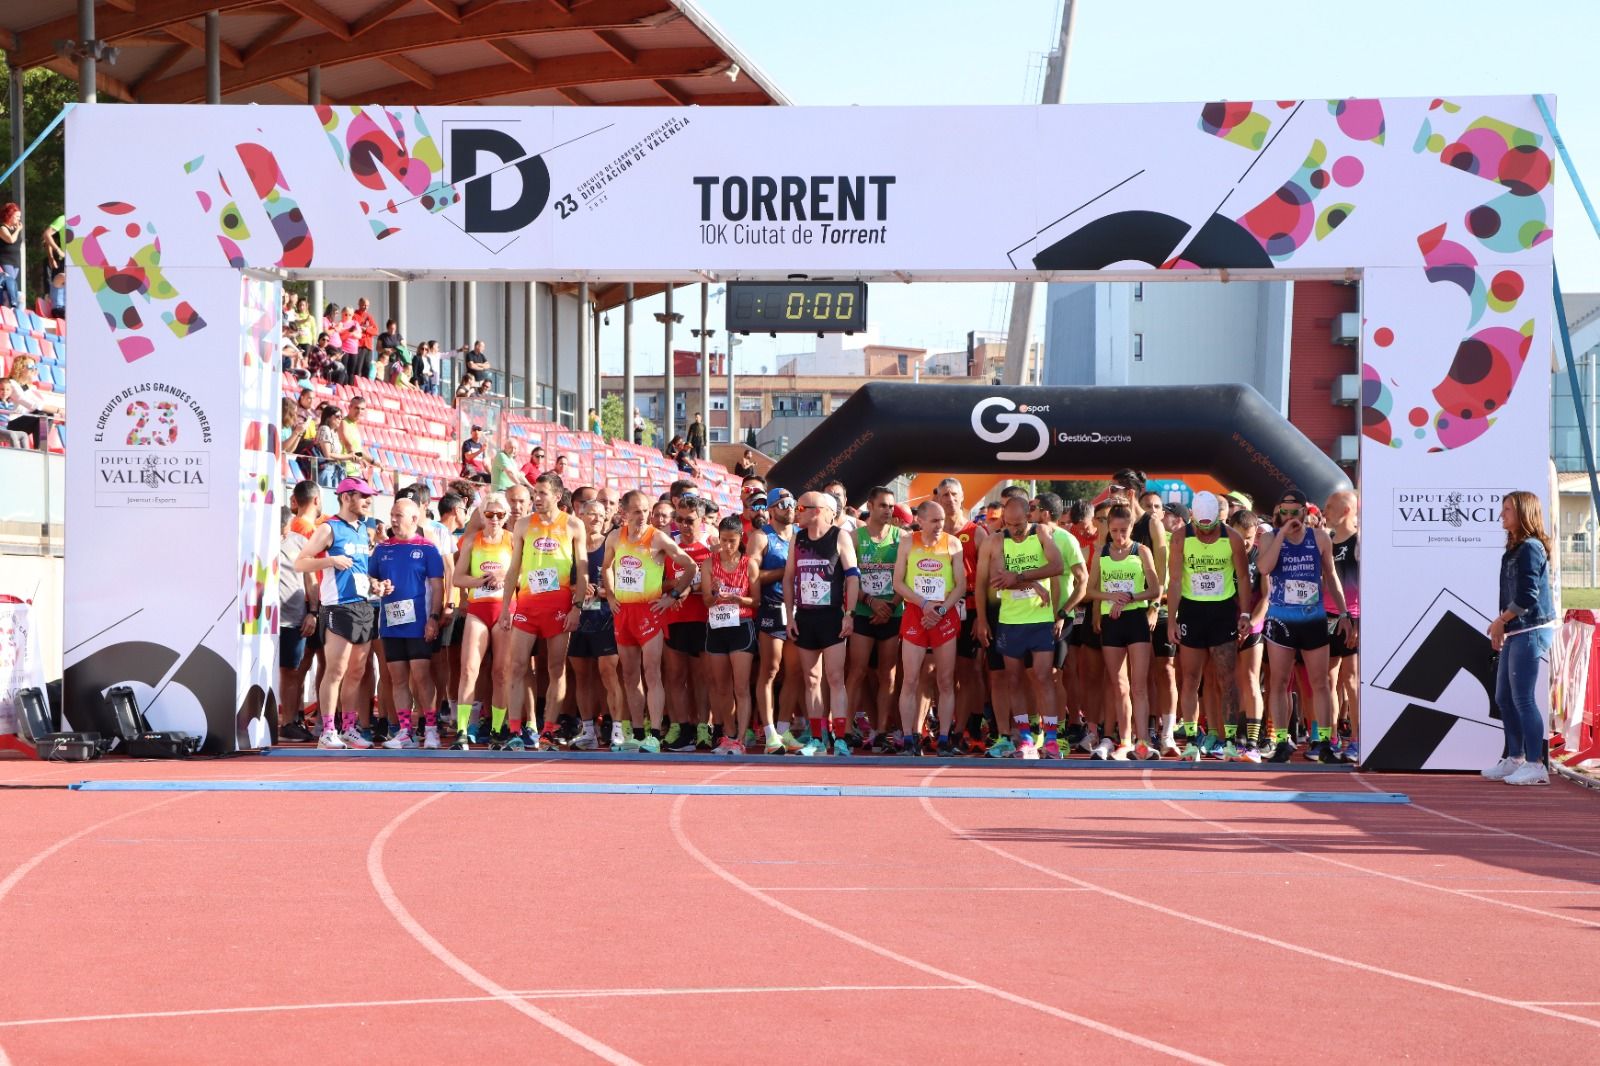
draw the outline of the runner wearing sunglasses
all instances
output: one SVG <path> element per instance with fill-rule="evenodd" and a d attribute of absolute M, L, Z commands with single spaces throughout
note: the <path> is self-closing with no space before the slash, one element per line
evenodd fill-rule
<path fill-rule="evenodd" d="M 1334 552 L 1327 532 L 1307 525 L 1308 505 L 1304 494 L 1292 489 L 1283 495 L 1275 511 L 1276 531 L 1263 536 L 1258 551 L 1258 569 L 1270 582 L 1268 611 L 1264 630 L 1269 668 L 1268 706 L 1275 742 L 1272 762 L 1286 762 L 1294 749 L 1287 733 L 1287 688 L 1291 682 L 1297 651 L 1305 661 L 1312 700 L 1312 724 L 1306 758 L 1319 763 L 1339 760 L 1332 744 L 1333 711 L 1328 665 L 1329 626 L 1324 590 L 1341 615 L 1334 628 L 1339 637 L 1349 640 L 1351 623 L 1334 561 Z"/>

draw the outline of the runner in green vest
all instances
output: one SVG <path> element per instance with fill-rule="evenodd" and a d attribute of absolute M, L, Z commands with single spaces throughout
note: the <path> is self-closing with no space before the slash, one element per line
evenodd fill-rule
<path fill-rule="evenodd" d="M 868 491 L 868 520 L 853 531 L 861 583 L 861 596 L 855 610 L 855 624 L 849 643 L 846 687 L 854 713 L 854 726 L 862 745 L 869 745 L 878 732 L 894 728 L 891 716 L 895 709 L 895 681 L 900 655 L 900 627 L 903 605 L 892 584 L 902 530 L 892 522 L 896 500 L 893 491 L 880 485 Z M 872 719 L 867 718 L 867 680 L 871 667 L 876 648 L 876 687 Z"/>
<path fill-rule="evenodd" d="M 1150 705 L 1148 680 L 1152 650 L 1149 605 L 1160 600 L 1160 583 L 1149 547 L 1132 541 L 1132 510 L 1121 504 L 1111 507 L 1108 517 L 1109 540 L 1091 562 L 1088 597 L 1097 603 L 1101 622 L 1102 652 L 1120 729 L 1120 741 L 1114 749 L 1109 737 L 1102 739 L 1092 754 L 1098 759 L 1160 758 L 1149 742 Z"/>

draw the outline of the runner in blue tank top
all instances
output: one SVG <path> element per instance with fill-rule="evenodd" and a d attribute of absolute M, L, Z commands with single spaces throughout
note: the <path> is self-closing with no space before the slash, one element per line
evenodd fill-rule
<path fill-rule="evenodd" d="M 1333 561 L 1332 545 L 1326 531 L 1306 526 L 1307 500 L 1303 494 L 1292 489 L 1281 497 L 1275 515 L 1277 530 L 1263 538 L 1258 551 L 1258 570 L 1270 586 L 1268 611 L 1264 630 L 1269 664 L 1269 711 L 1276 744 L 1270 761 L 1287 762 L 1294 749 L 1287 732 L 1287 696 L 1297 653 L 1303 658 L 1308 673 L 1312 699 L 1311 742 L 1306 754 L 1309 761 L 1328 762 L 1339 759 L 1332 747 L 1332 705 L 1328 666 L 1329 632 L 1323 591 L 1343 615 L 1347 608 Z M 1348 637 L 1349 618 L 1340 619 L 1344 637 Z"/>
<path fill-rule="evenodd" d="M 764 513 L 769 520 L 747 536 L 746 554 L 757 560 L 762 589 L 757 614 L 758 642 L 758 663 L 755 680 L 755 710 L 761 717 L 767 755 L 800 751 L 805 747 L 789 727 L 800 706 L 801 686 L 785 684 L 779 692 L 776 713 L 774 707 L 774 686 L 781 664 L 786 677 L 796 677 L 799 669 L 798 651 L 787 638 L 787 620 L 783 600 L 783 578 L 793 539 L 796 500 L 786 488 L 772 488 L 760 505 L 752 503 L 752 511 L 758 518 Z"/>
<path fill-rule="evenodd" d="M 335 487 L 340 510 L 315 530 L 294 564 L 297 572 L 321 574 L 324 639 L 324 670 L 317 695 L 324 722 L 319 744 L 321 748 L 372 747 L 356 725 L 365 728 L 370 718 L 370 703 L 363 703 L 359 697 L 376 629 L 376 610 L 369 598 L 368 565 L 372 543 L 366 525 L 376 490 L 361 478 L 345 478 Z M 345 730 L 341 737 L 335 726 L 335 713 L 341 703 L 347 708 Z"/>

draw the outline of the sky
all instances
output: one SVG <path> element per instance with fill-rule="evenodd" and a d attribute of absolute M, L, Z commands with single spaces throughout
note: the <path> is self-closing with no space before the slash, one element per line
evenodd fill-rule
<path fill-rule="evenodd" d="M 1480 0 L 1345 0 L 1335 5 L 1284 4 L 1281 0 L 1230 0 L 1206 5 L 1187 0 L 1077 0 L 1066 82 L 1066 103 L 1139 102 L 1554 93 L 1559 131 L 1593 200 L 1600 200 L 1600 81 L 1594 53 L 1600 46 L 1600 5 L 1590 0 L 1526 0 L 1518 4 Z M 1046 52 L 1053 46 L 1060 20 L 1060 0 L 809 0 L 799 5 L 730 0 L 695 0 L 747 56 L 798 105 L 940 105 L 1037 103 Z M 1006 330 L 1011 285 L 873 285 L 870 312 L 880 342 L 939 350 L 963 347 L 968 330 Z M 1566 292 L 1600 292 L 1600 243 L 1564 170 L 1557 178 L 1555 219 L 1557 267 Z M 775 366 L 779 355 L 812 349 L 816 338 L 802 335 L 777 339 L 752 336 L 738 349 L 737 372 Z M 606 369 L 620 370 L 620 314 L 600 342 Z M 656 366 L 661 345 L 636 323 L 635 343 L 647 374 Z M 637 317 L 652 326 L 658 300 L 642 301 Z M 684 328 L 697 325 L 698 296 L 690 295 Z M 1043 300 L 1032 318 L 1035 336 L 1043 333 Z M 721 308 L 714 304 L 711 317 L 721 339 Z M 685 332 L 679 348 L 696 344 Z"/>

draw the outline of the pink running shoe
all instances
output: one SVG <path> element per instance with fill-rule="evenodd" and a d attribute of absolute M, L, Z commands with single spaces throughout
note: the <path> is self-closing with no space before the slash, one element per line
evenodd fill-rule
<path fill-rule="evenodd" d="M 1050 760 L 1059 760 L 1063 758 L 1062 752 L 1057 740 L 1046 740 L 1041 749 L 1041 755 L 1043 759 Z"/>

